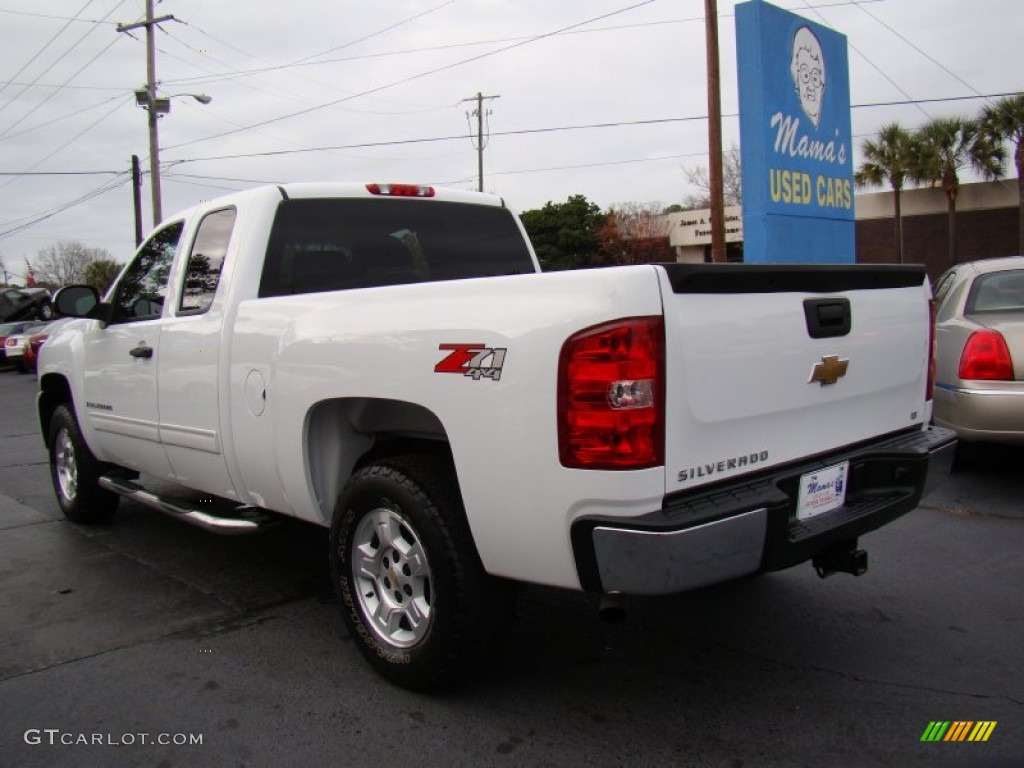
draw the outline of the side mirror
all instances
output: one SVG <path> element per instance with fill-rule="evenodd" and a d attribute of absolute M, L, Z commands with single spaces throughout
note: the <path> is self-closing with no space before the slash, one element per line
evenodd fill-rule
<path fill-rule="evenodd" d="M 98 292 L 93 286 L 85 285 L 71 285 L 58 290 L 53 298 L 53 305 L 61 316 L 80 318 L 99 318 L 97 311 L 100 306 L 100 298 Z"/>

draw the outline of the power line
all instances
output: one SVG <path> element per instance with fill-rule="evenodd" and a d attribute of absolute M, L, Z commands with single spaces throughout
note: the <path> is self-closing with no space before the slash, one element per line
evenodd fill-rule
<path fill-rule="evenodd" d="M 176 178 L 185 178 L 203 180 L 224 181 L 258 185 L 269 184 L 271 185 L 276 184 L 283 183 L 280 179 L 270 180 L 248 179 L 232 177 L 225 177 L 179 173 L 167 174 Z"/>
<path fill-rule="evenodd" d="M 173 174 L 166 174 L 162 177 L 164 181 L 191 186 L 195 186 L 208 189 L 218 189 L 230 192 L 240 191 L 240 187 L 228 187 L 215 184 L 211 184 L 207 182 L 190 181 L 186 180 L 181 176 Z"/>
<path fill-rule="evenodd" d="M 42 214 L 22 218 L 3 223 L 0 227 L 14 226 L 8 229 L 0 230 L 0 238 L 4 238 L 22 231 L 84 203 L 88 202 L 117 188 L 131 181 L 130 174 L 124 173 L 125 178 L 106 182 L 93 190 L 73 200 L 63 204 Z"/>
<path fill-rule="evenodd" d="M 300 64 L 315 58 L 344 49 L 373 38 L 442 9 L 447 6 L 452 4 L 455 0 L 447 0 L 447 2 L 385 27 L 377 31 L 323 52 L 315 54 L 297 60 L 292 64 Z"/>
<path fill-rule="evenodd" d="M 373 142 L 345 145 L 337 145 L 247 153 L 180 159 L 167 162 L 168 168 L 187 163 L 265 157 L 326 151 L 331 151 L 454 141 L 465 141 L 466 134 Z M 493 136 L 509 136 L 577 130 L 596 129 L 706 120 L 706 115 L 693 116 L 644 120 L 608 122 L 576 125 L 532 128 L 493 132 Z M 1009 92 L 909 100 L 898 100 L 852 104 L 852 109 L 904 106 L 920 103 L 939 103 L 1001 98 L 1018 95 L 1017 92 Z M 15 171 L 0 171 L 0 176 L 44 176 L 113 174 L 121 171 L 96 170 L 92 171 L 51 171 L 37 172 Z M 252 179 L 242 179 L 186 174 L 176 174 L 191 178 L 235 181 L 258 184 L 280 182 Z M 731 118 L 738 117 L 737 113 L 729 113 L 722 116 Z M 219 118 L 231 123 L 226 118 Z"/>
<path fill-rule="evenodd" d="M 452 135 L 358 143 L 342 145 L 332 145 L 294 149 L 286 149 L 191 158 L 183 158 L 170 161 L 168 165 L 175 166 L 183 163 L 268 157 L 315 152 L 358 149 L 431 143 L 466 139 L 466 134 Z M 529 128 L 491 132 L 491 136 L 510 136 L 564 132 L 568 131 L 679 123 L 706 120 L 708 115 L 693 115 L 693 116 L 605 122 L 597 123 Z M 991 98 L 1014 95 L 1014 93 L 922 99 L 908 99 L 850 105 L 851 109 L 915 105 L 919 103 L 933 103 Z M 739 113 L 723 113 L 723 117 L 736 118 Z"/>
<path fill-rule="evenodd" d="M 221 73 L 212 73 L 192 77 L 163 80 L 164 85 L 192 86 L 229 81 L 239 81 L 243 86 L 254 87 L 244 82 L 246 78 L 259 76 L 270 72 L 279 71 L 310 84 L 338 93 L 350 94 L 339 89 L 333 85 L 297 72 L 286 71 L 293 67 L 305 67 L 350 60 L 349 58 L 331 59 L 313 63 L 272 65 L 254 55 L 211 35 L 199 27 L 179 19 L 175 20 L 211 40 L 255 61 L 265 64 L 266 66 L 248 69 L 233 69 L 224 61 L 214 59 L 228 70 Z M 348 108 L 348 111 L 364 114 L 419 114 L 451 108 L 449 104 L 421 109 L 383 112 L 371 110 Z M 188 45 L 172 36 L 180 45 Z M 287 98 L 294 98 L 294 94 L 288 93 Z"/>
<path fill-rule="evenodd" d="M 709 153 L 706 151 L 650 157 L 576 164 L 525 169 L 491 171 L 491 175 L 497 176 L 516 175 L 565 170 L 574 170 L 601 167 L 634 164 L 650 162 L 655 162 L 704 156 Z M 472 181 L 474 177 L 466 177 L 461 179 L 441 182 L 435 182 L 440 185 L 447 185 Z"/>
<path fill-rule="evenodd" d="M 56 59 L 27 85 L 25 86 L 12 98 L 0 106 L 0 113 L 12 104 L 40 79 L 68 56 L 71 52 L 94 32 L 98 28 L 95 26 L 90 29 L 77 40 L 62 54 Z M 105 19 L 114 13 L 127 0 L 122 0 L 103 18 Z M 62 84 L 54 93 L 58 92 L 63 86 Z"/>
<path fill-rule="evenodd" d="M 629 6 L 531 38 L 525 41 L 514 43 L 507 46 L 414 75 L 346 97 L 314 107 L 268 119 L 251 125 L 243 129 L 237 129 L 174 145 L 166 149 L 173 149 L 235 134 L 251 128 L 260 127 L 307 114 L 357 98 L 369 95 L 486 58 L 544 39 L 575 28 L 618 15 L 651 4 L 657 0 L 642 0 Z"/>
<path fill-rule="evenodd" d="M 76 78 L 119 41 L 119 38 L 114 38 L 87 62 L 64 81 L 66 82 L 56 89 L 52 90 L 48 96 L 36 104 L 32 109 L 25 113 L 13 123 L 6 128 L 0 135 L 0 139 L 7 136 L 19 125 L 26 119 L 40 109 L 53 98 L 58 95 L 65 84 Z"/>
<path fill-rule="evenodd" d="M 928 114 L 920 105 L 913 101 L 913 97 L 905 90 L 887 73 L 882 68 L 877 65 L 864 53 L 860 49 L 847 39 L 848 46 L 853 50 L 870 66 L 874 69 L 888 82 L 923 114 L 927 118 L 931 118 Z M 806 0 L 802 0 L 803 4 L 807 9 L 812 11 L 825 25 L 831 28 L 831 26 L 820 11 L 815 10 Z"/>
<path fill-rule="evenodd" d="M 123 92 L 130 89 L 130 86 L 119 87 L 105 86 L 69 85 L 63 85 L 43 83 L 26 83 L 21 81 L 9 80 L 7 81 L 0 81 L 0 85 L 26 85 L 37 88 L 63 89 L 68 90 L 87 90 L 114 91 Z"/>
<path fill-rule="evenodd" d="M 50 45 L 66 30 L 75 19 L 73 18 L 68 20 L 20 69 L 10 78 L 14 80 L 20 75 L 41 55 L 45 52 Z M 85 4 L 75 15 L 76 19 L 94 0 L 87 0 Z M 9 81 L 0 88 L 0 94 L 11 84 Z"/>
<path fill-rule="evenodd" d="M 926 58 L 956 80 L 961 84 L 974 93 L 980 95 L 978 90 L 964 80 L 946 66 L 916 45 L 890 25 L 859 4 L 855 3 L 858 9 L 889 31 L 914 50 Z"/>
<path fill-rule="evenodd" d="M 965 101 L 988 100 L 992 99 L 1019 95 L 1020 92 L 1010 92 L 1006 93 L 982 94 L 950 97 L 921 99 L 912 99 L 851 105 L 851 108 L 869 108 L 887 106 L 915 105 L 920 104 Z"/>
<path fill-rule="evenodd" d="M 237 80 L 248 76 L 261 74 L 268 71 L 281 70 L 296 66 L 310 66 L 321 62 L 308 62 L 312 59 L 346 48 L 373 38 L 437 11 L 456 1 L 448 0 L 445 3 L 414 15 L 357 39 L 336 47 L 287 64 L 249 70 L 231 70 L 225 62 L 217 61 L 230 70 L 225 74 L 217 74 L 213 73 L 192 78 L 186 78 L 166 82 L 182 84 L 186 81 L 196 83 L 221 82 L 226 79 Z M 189 23 L 176 19 L 179 23 L 192 28 L 209 38 L 238 52 L 256 61 L 262 61 L 261 59 L 211 35 Z M 348 96 L 352 92 L 344 92 L 334 86 L 300 74 L 288 72 L 293 76 L 312 84 Z M 449 105 L 445 105 L 424 111 L 446 109 Z M 367 113 L 367 110 L 353 110 L 354 112 Z M 293 94 L 288 93 L 288 98 L 293 98 Z M 177 41 L 183 45 L 188 45 L 181 41 Z"/>
<path fill-rule="evenodd" d="M 32 17 L 81 23 L 88 23 L 96 25 L 106 24 L 113 26 L 117 23 L 103 20 L 81 19 L 76 16 L 70 17 L 55 15 L 5 9 L 0 9 L 0 13 L 6 14 Z M 82 13 L 85 9 L 94 0 L 89 0 L 83 8 L 78 13 Z"/>
<path fill-rule="evenodd" d="M 129 97 L 123 97 L 120 104 L 116 104 L 113 108 L 101 116 L 70 139 L 42 158 L 29 167 L 27 171 L 33 170 L 76 141 L 93 128 L 105 120 L 118 110 L 127 104 Z M 4 188 L 15 181 L 17 176 L 14 177 L 0 185 L 0 189 Z"/>
<path fill-rule="evenodd" d="M 211 73 L 201 82 L 195 82 L 191 85 L 201 85 L 216 82 L 221 82 L 225 79 L 220 77 L 216 73 L 204 66 L 178 56 L 162 47 L 157 47 L 158 52 L 163 56 L 181 63 L 194 69 L 204 70 Z M 280 92 L 249 82 L 245 82 L 246 74 L 232 79 L 239 85 L 264 96 L 271 96 L 280 97 Z M 187 48 L 189 47 L 165 30 L 161 30 L 173 41 Z M 159 85 L 164 86 L 177 81 L 165 81 L 161 80 Z M 291 94 L 285 97 L 294 100 Z"/>
<path fill-rule="evenodd" d="M 115 175 L 124 172 L 116 170 L 97 170 L 95 171 L 52 171 L 14 172 L 0 171 L 0 176 L 24 176 L 28 177 L 47 176 L 74 176 L 97 175 Z"/>
<path fill-rule="evenodd" d="M 79 116 L 110 103 L 110 102 L 124 99 L 124 89 L 120 89 L 121 93 L 85 108 L 77 109 L 75 111 L 56 117 L 47 119 L 44 123 L 40 123 L 24 128 L 19 132 L 5 134 L 0 138 L 0 142 L 7 141 L 29 133 L 32 133 L 51 126 L 56 123 L 75 117 Z"/>
<path fill-rule="evenodd" d="M 252 69 L 235 71 L 214 76 L 204 75 L 166 80 L 166 84 L 182 85 L 187 83 L 198 84 L 213 82 L 210 77 L 232 79 L 238 76 L 284 70 L 294 67 L 306 67 L 376 58 L 432 52 L 485 45 L 500 44 L 531 40 L 536 36 L 518 36 L 420 47 L 394 51 L 373 52 L 312 62 L 304 60 Z M 582 35 L 704 21 L 703 15 L 683 18 L 598 27 L 593 29 L 580 29 L 557 33 L 560 36 Z M 811 8 L 825 8 L 881 2 L 885 0 L 842 0 L 838 2 L 815 4 Z M 232 48 L 242 54 L 259 61 L 260 59 L 208 34 L 194 25 L 190 25 L 202 34 L 219 43 Z M 733 14 L 721 13 L 719 18 L 731 18 Z"/>

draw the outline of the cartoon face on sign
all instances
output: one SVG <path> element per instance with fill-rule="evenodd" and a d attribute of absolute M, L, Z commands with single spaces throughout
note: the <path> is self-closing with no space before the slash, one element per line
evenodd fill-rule
<path fill-rule="evenodd" d="M 816 128 L 818 127 L 826 82 L 825 61 L 819 41 L 812 31 L 807 26 L 801 26 L 793 37 L 792 57 L 790 69 L 796 91 L 799 97 L 804 112 Z"/>

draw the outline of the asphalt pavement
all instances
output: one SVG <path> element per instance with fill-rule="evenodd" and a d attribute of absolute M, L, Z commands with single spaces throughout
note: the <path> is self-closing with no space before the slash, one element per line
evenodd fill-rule
<path fill-rule="evenodd" d="M 590 596 L 532 587 L 522 590 L 512 636 L 473 680 L 441 697 L 412 694 L 384 683 L 366 667 L 342 625 L 327 577 L 325 532 L 297 522 L 253 538 L 220 538 L 127 502 L 110 525 L 83 527 L 63 521 L 50 488 L 46 454 L 34 419 L 34 379 L 3 371 L 0 382 L 0 766 L 470 766 L 1024 766 L 1024 449 L 984 449 L 919 509 L 861 540 L 871 559 L 866 576 L 818 579 L 809 565 L 680 596 L 633 601 L 625 624 L 602 624 Z M 922 742 L 933 721 L 996 722 L 986 742 Z"/>

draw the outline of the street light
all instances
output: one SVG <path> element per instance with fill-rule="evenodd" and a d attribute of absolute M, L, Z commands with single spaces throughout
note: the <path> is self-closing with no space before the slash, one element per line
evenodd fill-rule
<path fill-rule="evenodd" d="M 159 116 L 170 113 L 170 99 L 178 97 L 190 97 L 205 105 L 212 102 L 212 97 L 205 94 L 174 94 L 170 96 L 157 98 L 155 88 L 144 87 L 134 91 L 136 104 L 148 111 L 150 167 L 153 226 L 155 227 L 162 221 L 162 206 L 160 182 L 159 155 L 159 141 L 157 123 Z"/>

